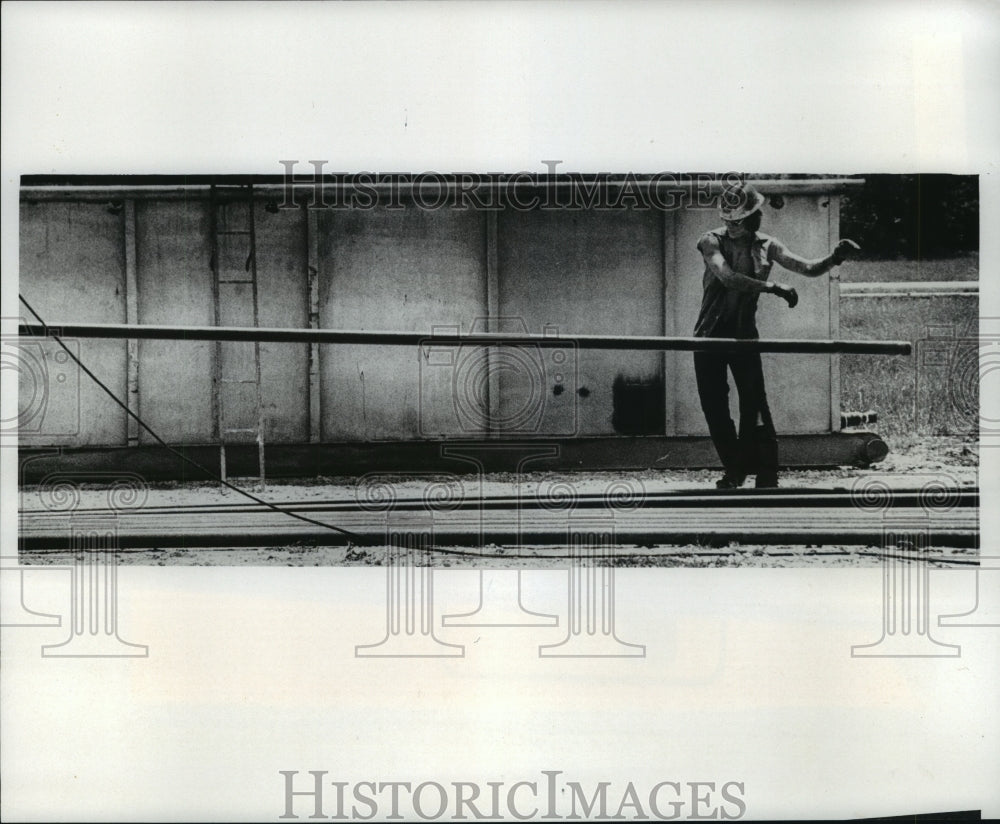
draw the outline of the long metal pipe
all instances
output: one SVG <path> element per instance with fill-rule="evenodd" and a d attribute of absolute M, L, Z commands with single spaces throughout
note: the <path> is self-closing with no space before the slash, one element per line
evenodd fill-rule
<path fill-rule="evenodd" d="M 626 185 L 643 190 L 653 189 L 658 193 L 676 192 L 718 195 L 726 182 L 719 179 L 693 180 L 682 175 L 673 180 L 669 176 L 635 175 L 629 178 L 619 175 L 510 175 L 502 176 L 480 173 L 461 175 L 430 172 L 397 174 L 359 173 L 321 174 L 318 180 L 310 177 L 308 164 L 303 164 L 292 182 L 265 178 L 254 183 L 255 197 L 263 198 L 283 197 L 291 192 L 312 202 L 317 189 L 340 190 L 362 189 L 382 193 L 394 191 L 407 195 L 416 191 L 435 194 L 443 190 L 449 192 L 477 190 L 543 189 L 558 190 L 598 185 L 613 188 Z M 105 184 L 85 183 L 78 185 L 67 182 L 27 185 L 20 187 L 21 202 L 84 200 L 103 202 L 124 198 L 169 200 L 209 198 L 210 183 L 156 183 L 128 184 L 126 175 L 121 182 Z M 834 179 L 784 180 L 752 180 L 753 186 L 766 195 L 826 195 L 843 193 L 864 186 L 863 179 L 839 178 Z M 251 181 L 246 179 L 229 182 L 220 177 L 217 185 L 236 187 Z"/>
<path fill-rule="evenodd" d="M 907 341 L 781 339 L 747 339 L 653 336 L 597 335 L 530 335 L 509 333 L 439 334 L 424 332 L 238 327 L 60 323 L 40 324 L 23 322 L 19 327 L 19 336 L 31 338 L 46 337 L 50 331 L 63 337 L 90 338 L 274 342 L 412 346 L 498 345 L 507 346 L 538 346 L 548 348 L 571 347 L 580 349 L 642 351 L 731 351 L 774 353 L 835 353 L 901 355 L 911 355 L 912 344 Z"/>

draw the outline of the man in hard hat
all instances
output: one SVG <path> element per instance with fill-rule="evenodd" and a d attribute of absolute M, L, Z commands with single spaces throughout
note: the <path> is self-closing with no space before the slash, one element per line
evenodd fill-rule
<path fill-rule="evenodd" d="M 720 212 L 724 226 L 705 233 L 696 244 L 705 262 L 703 301 L 694 333 L 698 337 L 758 339 L 755 317 L 760 293 L 777 295 L 793 309 L 799 300 L 794 288 L 768 279 L 774 262 L 789 270 L 808 277 L 819 277 L 860 250 L 855 242 L 842 239 L 828 257 L 810 261 L 790 252 L 779 240 L 759 232 L 765 197 L 747 182 L 741 182 L 724 188 Z M 695 352 L 694 361 L 699 397 L 716 451 L 725 471 L 716 486 L 721 489 L 740 488 L 748 475 L 756 473 L 756 488 L 778 486 L 778 452 L 776 435 L 767 400 L 759 352 Z M 732 373 L 739 397 L 739 435 L 729 412 L 729 388 L 727 370 Z"/>

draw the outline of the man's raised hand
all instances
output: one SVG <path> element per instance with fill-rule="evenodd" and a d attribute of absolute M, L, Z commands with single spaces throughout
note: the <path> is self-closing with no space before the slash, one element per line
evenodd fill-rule
<path fill-rule="evenodd" d="M 847 239 L 842 239 L 837 244 L 832 254 L 835 262 L 838 265 L 845 260 L 856 256 L 860 251 L 859 245 L 854 241 Z"/>

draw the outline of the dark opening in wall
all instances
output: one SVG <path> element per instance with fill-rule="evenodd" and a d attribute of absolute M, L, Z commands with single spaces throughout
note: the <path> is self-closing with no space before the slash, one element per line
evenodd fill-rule
<path fill-rule="evenodd" d="M 612 424 L 615 431 L 623 435 L 661 435 L 664 430 L 665 408 L 664 387 L 662 375 L 643 377 L 627 376 L 619 373 L 613 381 L 613 405 Z"/>

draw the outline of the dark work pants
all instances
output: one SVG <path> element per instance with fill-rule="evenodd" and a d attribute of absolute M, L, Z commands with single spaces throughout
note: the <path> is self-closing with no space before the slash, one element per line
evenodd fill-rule
<path fill-rule="evenodd" d="M 778 464 L 776 434 L 767 402 L 760 353 L 722 353 L 694 352 L 694 364 L 700 401 L 715 448 L 727 474 L 733 477 L 757 474 L 757 485 L 776 485 Z M 740 418 L 738 435 L 729 411 L 729 387 L 727 370 L 732 373 L 739 397 L 739 412 Z"/>

